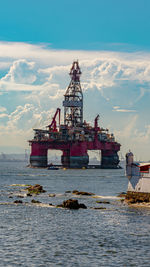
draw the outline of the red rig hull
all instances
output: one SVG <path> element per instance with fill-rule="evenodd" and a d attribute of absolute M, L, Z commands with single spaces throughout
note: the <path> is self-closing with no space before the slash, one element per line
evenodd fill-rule
<path fill-rule="evenodd" d="M 31 147 L 30 164 L 34 167 L 47 167 L 47 156 L 48 150 L 61 150 L 62 152 L 61 162 L 63 167 L 72 168 L 80 168 L 84 167 L 87 168 L 88 166 L 89 161 L 88 150 L 101 150 L 101 168 L 118 168 L 119 160 L 118 154 L 117 153 L 120 149 L 120 144 L 119 144 L 115 142 L 105 142 L 96 140 L 94 141 L 76 141 L 68 142 L 70 141 L 43 140 L 39 141 L 33 140 L 30 141 Z"/>
<path fill-rule="evenodd" d="M 108 129 L 104 129 L 98 126 L 99 115 L 96 116 L 93 127 L 89 125 L 86 121 L 83 121 L 83 96 L 80 81 L 81 70 L 77 61 L 74 61 L 70 73 L 71 81 L 68 87 L 64 96 L 63 107 L 64 105 L 64 124 L 60 125 L 60 108 L 57 108 L 56 112 L 52 120 L 51 124 L 47 126 L 48 129 L 44 130 L 38 129 L 34 129 L 35 133 L 34 139 L 30 140 L 29 143 L 31 147 L 30 161 L 30 165 L 34 167 L 47 167 L 47 158 L 48 150 L 61 150 L 62 154 L 61 158 L 62 166 L 66 168 L 87 168 L 89 161 L 88 150 L 101 150 L 101 168 L 118 168 L 119 158 L 117 153 L 120 149 L 120 144 L 115 141 L 114 135 L 108 133 Z M 58 121 L 58 127 L 56 126 Z"/>

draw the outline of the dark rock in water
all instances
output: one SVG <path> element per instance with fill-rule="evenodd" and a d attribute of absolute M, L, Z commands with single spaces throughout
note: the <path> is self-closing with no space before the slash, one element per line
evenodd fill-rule
<path fill-rule="evenodd" d="M 21 204 L 24 203 L 20 200 L 15 200 L 14 203 L 17 204 Z"/>
<path fill-rule="evenodd" d="M 23 198 L 25 197 L 23 195 L 19 195 L 16 197 Z"/>
<path fill-rule="evenodd" d="M 96 195 L 94 193 L 81 191 L 75 190 L 73 190 L 72 193 L 78 195 L 84 195 L 89 196 Z"/>
<path fill-rule="evenodd" d="M 61 207 L 71 209 L 77 209 L 81 208 L 86 209 L 87 207 L 83 204 L 82 203 L 80 204 L 79 205 L 78 200 L 72 199 L 68 199 L 70 200 L 63 201 L 63 204 L 58 206 L 59 207 Z"/>
<path fill-rule="evenodd" d="M 86 205 L 83 203 L 81 203 L 79 204 L 80 208 L 87 209 Z"/>
<path fill-rule="evenodd" d="M 119 197 L 125 197 L 126 195 L 126 193 L 125 192 L 121 192 L 118 196 Z"/>
<path fill-rule="evenodd" d="M 53 194 L 49 194 L 48 196 L 51 197 L 55 197 L 57 195 Z"/>
<path fill-rule="evenodd" d="M 150 193 L 133 192 L 127 192 L 126 196 L 125 197 L 125 202 L 130 203 L 128 204 L 142 203 L 144 202 L 149 203 L 150 201 Z"/>
<path fill-rule="evenodd" d="M 27 193 L 27 196 L 31 197 L 32 195 L 33 194 Z"/>
<path fill-rule="evenodd" d="M 9 198 L 14 198 L 11 196 L 9 196 Z"/>
<path fill-rule="evenodd" d="M 79 205 L 78 200 L 68 199 L 70 200 L 67 200 L 63 202 L 63 206 L 64 208 L 75 209 L 79 209 L 80 206 Z"/>
<path fill-rule="evenodd" d="M 97 209 L 95 210 L 99 209 L 103 209 L 102 210 L 107 209 L 104 207 L 95 207 L 91 209 Z"/>
<path fill-rule="evenodd" d="M 80 191 L 76 190 L 73 190 L 72 193 L 74 194 L 76 194 Z"/>
<path fill-rule="evenodd" d="M 71 191 L 67 190 L 69 191 L 65 191 L 65 193 L 71 193 Z"/>
<path fill-rule="evenodd" d="M 37 204 L 41 203 L 41 202 L 33 199 L 32 198 L 31 203 L 36 203 Z"/>
<path fill-rule="evenodd" d="M 110 204 L 110 202 L 108 201 L 103 200 L 105 201 L 98 201 L 100 200 L 96 201 L 96 203 L 103 204 Z"/>
<path fill-rule="evenodd" d="M 30 194 L 37 194 L 44 193 L 47 191 L 43 190 L 43 187 L 41 185 L 37 184 L 36 185 L 30 186 L 25 189 L 29 191 L 27 192 Z M 27 195 L 29 196 L 28 193 Z"/>

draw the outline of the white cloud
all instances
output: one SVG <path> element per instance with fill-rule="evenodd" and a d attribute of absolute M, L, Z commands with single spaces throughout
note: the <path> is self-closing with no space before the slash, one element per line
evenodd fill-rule
<path fill-rule="evenodd" d="M 8 110 L 4 107 L 0 106 L 0 112 L 6 112 Z"/>
<path fill-rule="evenodd" d="M 19 59 L 21 60 L 14 61 L 11 67 L 10 68 L 9 72 L 0 80 L 3 81 L 9 82 L 13 83 L 26 84 L 32 84 L 36 79 L 36 74 L 34 69 L 35 65 L 35 63 L 33 62 L 28 62 L 24 59 Z"/>
<path fill-rule="evenodd" d="M 26 148 L 28 147 L 28 140 L 33 138 L 33 128 L 44 128 L 48 125 L 49 125 L 53 116 L 55 110 L 53 109 L 45 110 L 41 110 L 37 108 L 35 108 L 35 106 L 31 104 L 26 104 L 23 106 L 17 106 L 15 110 L 8 115 L 7 115 L 7 119 L 8 119 L 5 125 L 3 124 L 0 125 L 0 146 L 11 146 L 9 147 L 15 146 L 19 147 L 18 146 Z M 0 118 L 3 118 L 6 114 L 1 114 Z"/>
<path fill-rule="evenodd" d="M 1 113 L 3 114 L 0 114 L 0 118 L 4 118 L 9 116 L 5 113 Z"/>
<path fill-rule="evenodd" d="M 105 88 L 113 88 L 120 83 L 122 87 L 124 84 L 129 83 L 129 87 L 132 80 L 136 86 L 139 82 L 142 88 L 143 83 L 150 82 L 150 62 L 149 64 L 150 54 L 128 53 L 124 53 L 101 51 L 71 51 L 46 49 L 45 45 L 34 45 L 22 43 L 10 43 L 0 42 L 0 55 L 3 59 L 3 61 L 9 57 L 14 60 L 8 72 L 1 80 L 1 87 L 5 90 L 15 90 L 15 85 L 17 83 L 16 90 L 25 90 L 29 91 L 42 89 L 42 87 L 47 87 L 47 84 L 61 84 L 61 86 L 66 87 L 66 81 L 70 78 L 66 75 L 74 58 L 79 58 L 83 74 L 81 79 L 83 84 L 83 89 L 86 90 L 89 88 L 96 88 L 101 91 L 101 92 L 105 98 L 109 99 L 108 94 L 105 90 Z"/>
<path fill-rule="evenodd" d="M 133 112 L 136 112 L 136 110 L 133 110 L 123 109 L 118 106 L 114 106 L 113 109 L 113 111 L 118 112 L 126 112 L 124 113 L 128 112 L 126 113 L 131 112 L 129 113 Z"/>

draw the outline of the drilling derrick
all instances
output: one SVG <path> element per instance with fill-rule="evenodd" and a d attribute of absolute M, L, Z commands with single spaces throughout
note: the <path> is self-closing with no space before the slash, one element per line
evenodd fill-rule
<path fill-rule="evenodd" d="M 64 124 L 70 127 L 81 127 L 83 123 L 83 96 L 81 87 L 80 83 L 80 79 L 81 71 L 79 67 L 78 61 L 74 61 L 73 64 L 69 74 L 71 78 L 70 84 L 69 85 L 64 96 L 63 107 L 64 105 Z"/>
<path fill-rule="evenodd" d="M 70 84 L 69 85 L 64 96 L 63 107 L 64 105 L 64 123 L 67 128 L 69 133 L 73 132 L 72 133 L 72 144 L 69 150 L 68 149 L 63 151 L 63 154 L 61 158 L 63 166 L 67 167 L 76 168 L 87 166 L 89 161 L 89 157 L 86 150 L 85 146 L 79 146 L 78 143 L 78 139 L 79 135 L 83 129 L 83 95 L 81 87 L 80 82 L 81 71 L 79 66 L 78 61 L 74 61 L 73 63 L 69 74 L 71 78 Z"/>
<path fill-rule="evenodd" d="M 74 61 L 69 74 L 71 78 L 71 80 L 64 96 L 63 106 L 64 108 L 64 124 L 60 124 L 60 117 L 61 111 L 59 107 L 57 109 L 51 123 L 48 125 L 46 130 L 34 129 L 35 133 L 34 138 L 28 142 L 31 146 L 30 165 L 34 167 L 47 167 L 47 151 L 51 149 L 62 150 L 61 162 L 63 167 L 72 168 L 76 168 L 89 167 L 88 165 L 89 161 L 88 150 L 101 150 L 101 164 L 98 168 L 118 168 L 119 160 L 118 154 L 117 154 L 120 149 L 120 144 L 116 142 L 113 134 L 109 134 L 108 129 L 104 129 L 98 126 L 99 115 L 96 116 L 93 127 L 84 121 L 83 120 L 83 96 L 81 87 L 80 82 L 81 71 L 79 66 L 78 61 Z"/>

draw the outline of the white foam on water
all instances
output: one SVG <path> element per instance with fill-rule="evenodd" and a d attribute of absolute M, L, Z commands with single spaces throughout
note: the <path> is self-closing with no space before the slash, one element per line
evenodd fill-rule
<path fill-rule="evenodd" d="M 0 202 L 0 205 L 15 205 L 16 207 L 16 205 L 31 206 L 45 207 L 52 208 L 57 208 L 57 206 L 56 205 L 52 205 L 45 203 L 27 203 L 23 202 L 21 203 L 7 202 Z"/>
<path fill-rule="evenodd" d="M 30 185 L 22 184 L 12 184 L 8 186 L 21 187 L 26 187 Z"/>
<path fill-rule="evenodd" d="M 92 196 L 92 198 L 96 198 L 107 199 L 118 199 L 118 197 L 116 196 L 107 196 L 95 195 L 96 196 Z"/>

